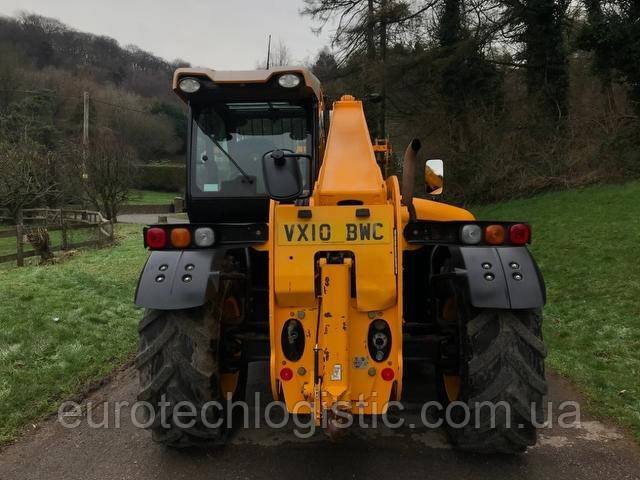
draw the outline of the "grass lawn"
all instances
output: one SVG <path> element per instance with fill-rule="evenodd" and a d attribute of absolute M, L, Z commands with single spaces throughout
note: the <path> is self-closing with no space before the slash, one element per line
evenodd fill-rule
<path fill-rule="evenodd" d="M 602 186 L 573 191 L 544 194 L 531 199 L 517 200 L 504 204 L 473 209 L 480 219 L 526 220 L 533 226 L 532 251 L 538 261 L 547 285 L 548 301 L 545 310 L 544 333 L 549 352 L 547 365 L 572 380 L 588 398 L 590 411 L 596 415 L 609 417 L 630 428 L 640 442 L 640 270 L 640 183 L 635 182 L 620 186 Z"/>
<path fill-rule="evenodd" d="M 138 340 L 136 325 L 141 313 L 132 303 L 135 283 L 147 255 L 142 247 L 140 227 L 135 225 L 119 225 L 117 229 L 120 245 L 114 248 L 84 250 L 63 263 L 48 266 L 17 268 L 7 264 L 0 265 L 0 445 L 12 440 L 26 425 L 49 413 L 56 411 L 60 399 L 80 391 L 87 382 L 103 377 L 124 362 L 135 349 Z"/>
<path fill-rule="evenodd" d="M 179 195 L 178 193 L 141 190 L 132 190 L 130 196 L 129 200 L 127 203 L 131 205 L 141 205 L 172 204 L 175 197 Z"/>
<path fill-rule="evenodd" d="M 0 238 L 0 256 L 14 254 L 16 253 L 16 237 L 10 237 L 8 238 Z M 4 230 L 7 228 L 4 226 L 0 226 L 0 231 Z"/>

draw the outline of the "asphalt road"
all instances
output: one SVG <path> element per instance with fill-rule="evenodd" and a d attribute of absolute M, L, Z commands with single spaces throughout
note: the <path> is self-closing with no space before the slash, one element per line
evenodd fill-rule
<path fill-rule="evenodd" d="M 77 429 L 66 429 L 54 417 L 32 428 L 19 441 L 0 452 L 0 479 L 189 479 L 262 479 L 271 478 L 294 479 L 485 479 L 523 480 L 530 479 L 588 479 L 599 480 L 640 479 L 640 447 L 615 427 L 590 419 L 582 412 L 579 426 L 569 429 L 559 428 L 556 416 L 558 409 L 554 406 L 553 428 L 543 429 L 539 443 L 525 454 L 517 456 L 487 456 L 464 454 L 451 449 L 441 431 L 422 427 L 410 428 L 407 423 L 420 417 L 413 396 L 428 396 L 429 388 L 408 393 L 407 411 L 402 414 L 407 424 L 399 430 L 353 428 L 340 442 L 330 442 L 321 431 L 306 440 L 292 434 L 293 424 L 283 429 L 259 428 L 239 429 L 233 435 L 229 445 L 223 449 L 208 451 L 178 451 L 166 449 L 151 442 L 149 433 L 132 425 L 128 408 L 122 408 L 120 428 L 115 428 L 112 416 L 108 428 L 90 428 L 85 419 Z M 108 384 L 89 395 L 85 402 L 91 401 L 98 412 L 106 401 L 109 408 L 117 401 L 134 401 L 137 381 L 136 372 L 129 366 L 117 374 Z M 565 380 L 549 373 L 550 394 L 548 400 L 557 406 L 565 400 L 582 401 Z M 267 391 L 264 380 L 265 365 L 255 364 L 250 375 L 249 396 L 256 391 Z M 429 384 L 428 373 L 417 377 Z M 96 414 L 94 420 L 99 422 L 102 415 Z"/>

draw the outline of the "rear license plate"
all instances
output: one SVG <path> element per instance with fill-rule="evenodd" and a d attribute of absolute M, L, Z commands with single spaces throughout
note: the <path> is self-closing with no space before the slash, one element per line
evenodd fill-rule
<path fill-rule="evenodd" d="M 278 243 L 282 245 L 305 244 L 339 243 L 352 244 L 363 244 L 372 243 L 379 244 L 390 243 L 392 234 L 390 223 L 383 221 L 373 221 L 335 222 L 319 222 L 283 223 L 278 225 Z"/>

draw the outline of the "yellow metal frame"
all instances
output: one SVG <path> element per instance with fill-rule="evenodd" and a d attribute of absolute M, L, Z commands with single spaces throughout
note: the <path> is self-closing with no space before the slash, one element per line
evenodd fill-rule
<path fill-rule="evenodd" d="M 385 179 L 391 147 L 387 140 L 371 142 L 361 102 L 347 95 L 334 103 L 330 129 L 326 139 L 320 138 L 320 154 L 324 157 L 312 195 L 305 207 L 271 201 L 269 211 L 269 241 L 255 249 L 269 253 L 269 325 L 271 388 L 275 399 L 283 398 L 292 413 L 312 413 L 319 423 L 326 409 L 341 402 L 340 408 L 371 414 L 385 413 L 389 399 L 399 399 L 402 393 L 403 251 L 420 248 L 407 244 L 402 233 L 409 219 L 408 209 L 402 202 L 398 179 L 393 176 Z M 321 136 L 324 105 L 319 81 L 307 69 L 283 67 L 263 71 L 229 72 L 200 69 L 177 69 L 173 79 L 173 89 L 186 102 L 189 97 L 178 89 L 180 78 L 190 76 L 221 84 L 266 84 L 283 73 L 295 73 L 303 79 L 304 85 L 317 98 Z M 473 220 L 473 215 L 468 211 L 441 203 L 417 198 L 412 200 L 417 219 L 426 220 Z M 387 322 L 391 336 L 391 348 L 388 357 L 379 363 L 370 356 L 367 337 L 370 325 L 379 318 Z M 306 349 L 296 362 L 286 358 L 281 343 L 282 326 L 290 319 L 296 319 L 303 327 Z M 225 391 L 234 391 L 238 376 L 223 377 Z M 283 367 L 293 372 L 292 378 L 280 379 Z M 382 169 L 376 160 L 376 152 L 382 157 Z M 301 209 L 310 211 L 305 217 L 297 215 Z"/>
<path fill-rule="evenodd" d="M 271 201 L 269 217 L 269 242 L 259 249 L 269 251 L 269 301 L 271 386 L 274 397 L 284 400 L 291 413 L 312 413 L 319 424 L 325 411 L 339 403 L 341 408 L 366 414 L 380 414 L 386 411 L 388 401 L 401 397 L 403 368 L 402 357 L 402 251 L 415 248 L 405 242 L 402 232 L 409 219 L 408 208 L 403 205 L 398 180 L 394 175 L 385 180 L 377 163 L 360 101 L 347 95 L 333 105 L 332 122 L 324 152 L 324 157 L 309 205 L 304 207 Z M 417 218 L 428 220 L 462 220 L 475 218 L 468 211 L 430 200 L 413 199 Z M 370 355 L 367 342 L 369 327 L 377 319 L 385 319 L 391 330 L 391 352 L 383 362 L 377 362 Z M 301 358 L 295 361 L 286 358 L 281 343 L 282 328 L 289 319 L 298 319 L 304 330 L 305 348 Z M 280 379 L 280 371 L 285 368 L 293 370 L 293 379 Z M 393 381 L 382 379 L 381 371 L 388 368 L 393 371 Z M 328 263 L 327 256 L 340 251 L 343 260 Z M 311 211 L 305 217 L 297 214 L 302 209 Z"/>

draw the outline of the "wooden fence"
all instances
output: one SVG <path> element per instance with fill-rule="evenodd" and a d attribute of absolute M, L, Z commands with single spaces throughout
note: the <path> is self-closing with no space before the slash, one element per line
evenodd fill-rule
<path fill-rule="evenodd" d="M 37 227 L 44 227 L 48 233 L 61 231 L 60 240 L 57 245 L 53 244 L 51 251 L 66 250 L 88 246 L 101 246 L 112 243 L 114 238 L 114 231 L 112 222 L 103 218 L 99 212 L 84 210 L 42 209 L 23 209 L 17 223 L 7 228 L 0 226 L 0 239 L 15 238 L 15 252 L 7 255 L 0 255 L 0 263 L 16 261 L 18 266 L 23 266 L 25 258 L 38 256 L 39 252 L 34 249 L 26 249 L 31 246 L 26 236 Z M 91 239 L 75 242 L 71 238 L 74 232 L 85 232 L 94 233 Z"/>

